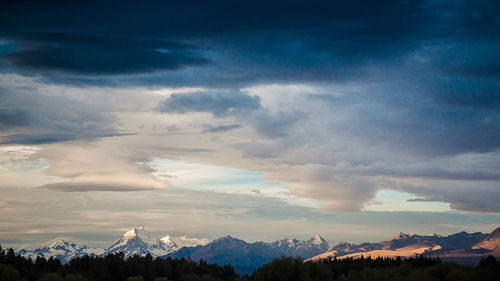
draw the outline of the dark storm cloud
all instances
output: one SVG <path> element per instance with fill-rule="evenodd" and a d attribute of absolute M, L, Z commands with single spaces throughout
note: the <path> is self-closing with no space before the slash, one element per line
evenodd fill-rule
<path fill-rule="evenodd" d="M 497 150 L 500 146 L 499 112 L 500 108 L 500 5 L 498 1 L 360 1 L 200 1 L 154 1 L 146 4 L 133 1 L 43 1 L 3 1 L 0 11 L 0 62 L 4 72 L 34 73 L 52 81 L 80 84 L 149 85 L 204 86 L 216 88 L 228 88 L 259 83 L 302 82 L 356 82 L 360 84 L 378 82 L 380 86 L 331 102 L 334 106 L 351 107 L 354 114 L 342 133 L 350 132 L 374 143 L 387 143 L 403 150 L 426 155 L 444 155 Z M 230 100 L 224 96 L 198 94 L 194 96 L 175 96 L 165 101 L 159 108 L 166 112 L 204 111 L 220 116 L 245 107 L 259 108 L 260 102 L 243 96 Z M 293 113 L 273 113 L 260 111 L 250 117 L 251 126 L 266 136 L 284 135 L 297 119 Z M 33 121 L 23 109 L 14 107 L 0 113 L 0 128 L 6 122 L 22 125 Z M 269 124 L 281 125 L 282 130 L 276 130 Z M 202 108 L 210 102 L 210 108 Z"/>
<path fill-rule="evenodd" d="M 175 70 L 187 66 L 208 64 L 209 60 L 193 53 L 188 45 L 170 41 L 137 39 L 115 37 L 111 38 L 83 35 L 52 33 L 37 33 L 23 35 L 13 39 L 18 50 L 6 54 L 2 57 L 15 67 L 40 73 L 55 71 L 86 75 L 100 75 L 145 73 L 160 70 Z"/>
<path fill-rule="evenodd" d="M 158 109 L 160 112 L 169 113 L 203 112 L 207 112 L 211 113 L 215 116 L 223 116 L 231 114 L 239 114 L 243 111 L 252 111 L 261 107 L 260 98 L 257 96 L 251 96 L 247 94 L 239 92 L 195 92 L 197 93 L 179 94 L 173 94 L 166 99 L 166 100 L 159 104 Z"/>
<path fill-rule="evenodd" d="M 129 1 L 116 2 L 50 1 L 44 3 L 17 1 L 2 4 L 0 35 L 16 48 L 4 57 L 17 70 L 35 71 L 40 74 L 53 75 L 45 72 L 56 70 L 75 75 L 88 74 L 128 74 L 167 70 L 177 70 L 192 66 L 211 65 L 199 72 L 193 67 L 198 79 L 193 80 L 190 72 L 178 77 L 175 72 L 158 76 L 155 80 L 138 78 L 137 83 L 194 83 L 207 84 L 234 83 L 245 84 L 252 81 L 323 80 L 356 79 L 365 75 L 364 66 L 395 61 L 437 39 L 464 41 L 477 38 L 498 41 L 498 21 L 494 21 L 500 5 L 494 1 L 441 2 L 437 1 L 278 1 L 271 3 L 264 1 L 233 2 L 229 1 L 156 1 L 145 4 Z M 497 69 L 496 65 L 484 66 L 480 62 L 471 69 L 464 67 L 462 72 L 486 72 Z"/>

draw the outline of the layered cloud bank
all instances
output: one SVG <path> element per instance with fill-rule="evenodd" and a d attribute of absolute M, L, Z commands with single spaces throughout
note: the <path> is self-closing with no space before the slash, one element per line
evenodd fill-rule
<path fill-rule="evenodd" d="M 411 204 L 435 202 L 448 204 L 452 210 L 498 214 L 500 193 L 500 39 L 499 4 L 493 1 L 413 1 L 402 3 L 375 3 L 368 1 L 341 3 L 323 1 L 274 3 L 261 2 L 235 3 L 197 1 L 139 4 L 132 2 L 98 4 L 54 1 L 42 4 L 17 2 L 3 3 L 0 12 L 0 152 L 3 199 L 14 196 L 16 188 L 42 188 L 36 191 L 94 192 L 99 191 L 117 192 L 130 191 L 122 200 L 135 200 L 137 191 L 164 193 L 172 189 L 245 194 L 257 202 L 264 197 L 326 213 L 362 211 L 381 203 L 377 196 L 383 189 L 411 194 Z M 226 170 L 224 177 L 186 183 L 208 173 L 198 165 Z M 230 170 L 233 175 L 250 174 L 231 182 L 226 177 Z M 193 165 L 180 172 L 172 163 Z M 229 216 L 237 216 L 248 210 L 229 211 Z"/>

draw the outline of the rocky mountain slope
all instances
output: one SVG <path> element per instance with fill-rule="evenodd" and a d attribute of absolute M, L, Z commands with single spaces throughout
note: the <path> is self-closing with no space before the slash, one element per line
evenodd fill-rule
<path fill-rule="evenodd" d="M 105 251 L 105 254 L 123 252 L 126 258 L 135 255 L 145 255 L 149 253 L 154 257 L 163 256 L 176 250 L 178 247 L 174 242 L 170 240 L 169 235 L 158 240 L 152 239 L 143 227 L 139 227 L 130 230 L 126 232 Z"/>
<path fill-rule="evenodd" d="M 94 248 L 90 248 L 77 242 L 68 241 L 60 238 L 58 238 L 48 241 L 40 245 L 33 249 L 22 249 L 17 252 L 23 256 L 30 257 L 34 260 L 39 256 L 47 259 L 51 257 L 54 257 L 60 260 L 64 263 L 68 262 L 75 257 L 79 257 L 87 255 L 94 256 L 101 255 L 104 253 L 104 249 Z"/>
<path fill-rule="evenodd" d="M 251 273 L 253 270 L 277 257 L 284 256 L 299 256 L 305 258 L 311 257 L 325 251 L 329 248 L 328 242 L 319 236 L 315 236 L 308 240 L 302 241 L 295 239 L 283 239 L 270 243 L 262 242 L 248 243 L 242 240 L 228 236 L 223 236 L 203 246 L 189 247 L 184 247 L 168 255 L 174 258 L 188 257 L 197 261 L 202 259 L 210 263 L 216 263 L 220 265 L 229 264 L 233 265 L 236 271 L 240 273 Z"/>
<path fill-rule="evenodd" d="M 461 262 L 473 263 L 488 255 L 500 256 L 500 227 L 488 234 L 461 232 L 446 236 L 434 234 L 420 235 L 413 233 L 400 233 L 386 240 L 374 243 L 366 243 L 356 244 L 345 242 L 330 245 L 326 240 L 319 236 L 315 236 L 307 240 L 283 239 L 269 243 L 265 242 L 257 242 L 251 243 L 229 236 L 221 237 L 210 242 L 202 239 L 182 237 L 174 238 L 167 236 L 160 239 L 152 238 L 143 227 L 128 230 L 106 250 L 90 248 L 81 244 L 61 239 L 56 239 L 49 241 L 38 247 L 19 250 L 19 254 L 30 257 L 34 259 L 38 256 L 48 258 L 52 256 L 59 259 L 64 263 L 75 257 L 87 255 L 103 255 L 111 253 L 123 252 L 126 258 L 135 255 L 145 255 L 149 253 L 154 257 L 190 258 L 196 261 L 203 259 L 207 262 L 221 265 L 232 264 L 238 273 L 250 273 L 255 269 L 277 257 L 284 256 L 298 256 L 311 261 L 316 261 L 322 259 L 369 256 L 374 257 L 408 257 L 418 255 L 424 255 Z"/>
<path fill-rule="evenodd" d="M 322 259 L 356 257 L 362 256 L 375 258 L 378 257 L 408 257 L 418 255 L 422 255 L 452 259 L 456 260 L 466 258 L 480 258 L 489 255 L 499 256 L 500 242 L 500 227 L 489 234 L 461 232 L 447 236 L 443 236 L 434 234 L 424 235 L 418 235 L 414 233 L 401 233 L 387 240 L 375 243 L 363 243 L 358 245 L 346 242 L 335 245 L 326 252 L 308 259 L 314 261 Z"/>

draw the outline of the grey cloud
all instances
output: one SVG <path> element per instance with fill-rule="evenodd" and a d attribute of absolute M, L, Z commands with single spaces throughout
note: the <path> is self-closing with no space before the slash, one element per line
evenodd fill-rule
<path fill-rule="evenodd" d="M 168 146 L 163 146 L 162 149 L 163 150 L 165 151 L 178 152 L 196 153 L 203 152 L 214 152 L 215 150 L 208 148 L 197 147 L 193 148 L 172 147 Z"/>
<path fill-rule="evenodd" d="M 158 190 L 158 188 L 152 187 L 137 186 L 132 184 L 128 185 L 127 184 L 111 183 L 108 184 L 104 183 L 96 183 L 90 182 L 86 183 L 74 182 L 62 182 L 58 183 L 47 184 L 40 187 L 41 188 L 49 189 L 57 191 L 66 192 L 79 192 L 102 191 L 137 191 Z"/>
<path fill-rule="evenodd" d="M 294 125 L 299 121 L 307 117 L 302 113 L 297 111 L 293 112 L 285 112 L 281 111 L 274 113 L 270 112 L 267 110 L 261 110 L 251 114 L 247 116 L 241 117 L 240 116 L 241 120 L 247 120 L 260 134 L 269 138 L 285 137 L 290 134 Z"/>
<path fill-rule="evenodd" d="M 51 143 L 68 141 L 77 139 L 77 135 L 73 134 L 61 133 L 54 133 L 50 134 L 16 134 L 4 136 L 0 136 L 0 144 L 44 144 Z"/>
<path fill-rule="evenodd" d="M 243 151 L 246 156 L 251 157 L 259 158 L 263 159 L 277 157 L 286 151 L 290 147 L 286 147 L 286 145 L 282 145 L 278 143 L 253 142 L 245 142 L 243 143 L 239 143 L 232 146 L 237 149 Z"/>
<path fill-rule="evenodd" d="M 86 3 L 70 3 L 55 1 L 47 4 L 18 2 L 5 4 L 0 15 L 3 23 L 0 36 L 9 39 L 15 47 L 5 57 L 13 62 L 15 72 L 27 68 L 36 68 L 43 76 L 55 69 L 63 70 L 75 76 L 91 73 L 109 74 L 130 73 L 146 73 L 157 70 L 178 70 L 173 73 L 163 74 L 154 81 L 165 84 L 181 80 L 215 85 L 235 83 L 320 80 L 325 81 L 353 79 L 363 76 L 365 65 L 395 62 L 431 40 L 451 38 L 465 42 L 484 38 L 494 41 L 498 36 L 498 23 L 494 20 L 500 6 L 493 1 L 463 1 L 459 2 L 411 1 L 402 3 L 361 1 L 345 2 L 330 1 L 294 2 L 276 2 L 271 5 L 266 1 L 254 1 L 246 3 L 232 3 L 217 1 L 209 4 L 202 1 L 178 2 L 158 2 L 143 6 L 129 0 L 118 6 L 106 1 L 98 6 Z M 189 71 L 176 76 L 188 66 L 204 65 L 213 61 L 211 68 L 198 72 L 201 76 Z M 151 84 L 151 79 L 140 77 L 135 82 Z M 167 11 L 176 11 L 176 15 L 164 16 Z M 103 77 L 96 77 L 86 83 L 94 83 Z M 157 49 L 165 49 L 169 52 L 159 53 Z M 78 21 L 69 20 L 78 17 Z"/>
<path fill-rule="evenodd" d="M 214 126 L 209 125 L 203 126 L 206 128 L 202 131 L 204 132 L 211 133 L 222 133 L 226 132 L 243 127 L 241 124 L 231 124 L 233 125 Z"/>
<path fill-rule="evenodd" d="M 0 88 L 0 101 L 3 105 L 0 109 L 0 130 L 4 132 L 0 139 L 0 144 L 43 144 L 75 140 L 126 135 L 131 133 L 117 131 L 114 127 L 114 117 L 103 110 L 102 106 L 91 104 L 87 102 L 83 102 L 76 97 L 68 95 L 62 96 L 53 95 L 50 91 L 45 92 L 33 86 L 33 80 L 27 79 L 23 82 L 29 85 L 20 87 L 14 83 L 9 84 L 7 75 L 1 78 L 5 82 Z"/>
<path fill-rule="evenodd" d="M 2 136 L 0 136 L 0 144 L 30 144 L 34 145 L 41 144 L 46 144 L 84 139 L 100 138 L 109 137 L 122 136 L 133 135 L 129 133 L 119 133 L 97 134 L 88 134 L 56 133 L 50 133 L 48 134 L 17 134 Z"/>
<path fill-rule="evenodd" d="M 421 180 L 471 181 L 464 192 L 480 191 L 489 194 L 485 187 L 492 188 L 488 182 L 498 182 L 498 166 L 488 166 L 484 156 L 500 150 L 499 39 L 499 4 L 495 1 L 413 1 L 397 2 L 347 1 L 279 2 L 257 1 L 240 3 L 186 2 L 160 2 L 146 6 L 126 2 L 122 5 L 103 5 L 106 12 L 100 13 L 96 7 L 73 2 L 23 3 L 15 0 L 0 10 L 0 36 L 9 45 L 1 48 L 2 71 L 41 76 L 51 82 L 85 85 L 167 85 L 212 87 L 205 93 L 172 95 L 158 106 L 159 111 L 167 113 L 207 112 L 218 118 L 227 118 L 253 129 L 263 137 L 230 144 L 257 162 L 252 166 L 256 171 L 269 161 L 271 168 L 261 168 L 279 183 L 297 183 L 291 189 L 298 195 L 323 201 L 328 210 L 343 208 L 356 211 L 382 187 L 376 184 L 376 177 L 394 177 L 404 181 L 414 176 Z M 7 132 L 4 137 L 19 141 L 33 137 L 34 143 L 96 136 L 116 133 L 115 120 L 103 109 L 67 100 L 33 94 L 24 100 L 13 94 L 1 94 L 0 129 Z M 274 110 L 264 107 L 259 98 L 237 90 L 216 92 L 218 88 L 233 89 L 257 84 L 323 82 L 323 95 L 291 101 L 291 108 L 285 107 Z M 481 199 L 474 196 L 457 198 L 450 192 L 440 193 L 438 184 L 435 191 L 426 191 L 426 198 L 449 202 L 461 209 L 476 209 Z M 311 178 L 290 180 L 302 172 L 301 168 L 285 170 L 289 166 L 306 163 L 332 167 L 310 172 Z M 465 154 L 477 154 L 479 165 L 448 158 Z M 353 90 L 339 94 L 336 87 L 345 85 Z M 352 163 L 352 167 L 333 167 L 342 161 Z M 43 131 L 26 134 L 16 129 Z M 353 182 L 350 177 L 362 177 L 362 182 Z M 244 167 L 243 159 L 230 159 Z M 428 163 L 429 159 L 444 159 L 439 163 Z M 177 150 L 171 146 L 171 150 L 180 154 L 191 151 Z M 166 18 L 165 11 L 178 11 Z"/>
<path fill-rule="evenodd" d="M 25 110 L 21 108 L 16 108 L 0 107 L 0 130 L 2 130 L 15 126 L 24 126 L 32 122 L 30 114 Z M 1 100 L 1 95 L 0 98 Z"/>
<path fill-rule="evenodd" d="M 469 152 L 485 153 L 500 149 L 500 125 L 498 113 L 500 102 L 498 92 L 498 81 L 489 79 L 485 80 L 461 80 L 432 74 L 427 68 L 420 68 L 414 65 L 408 65 L 408 70 L 402 70 L 387 68 L 384 72 L 395 76 L 391 83 L 380 81 L 365 84 L 361 83 L 354 93 L 337 93 L 307 96 L 306 98 L 320 106 L 328 108 L 324 121 L 330 124 L 328 130 L 333 134 L 340 132 L 345 135 L 364 141 L 366 145 L 390 146 L 405 154 L 433 156 L 440 155 L 456 155 Z"/>
<path fill-rule="evenodd" d="M 491 212 L 500 213 L 500 207 L 498 203 L 500 198 L 499 182 L 484 182 L 479 185 L 474 182 L 431 182 L 430 186 L 422 186 L 406 185 L 401 187 L 402 190 L 420 196 L 417 200 L 450 203 L 450 207 L 457 210 L 479 212 Z"/>
<path fill-rule="evenodd" d="M 203 112 L 207 112 L 211 113 L 215 116 L 225 116 L 231 114 L 239 114 L 243 111 L 250 111 L 261 108 L 260 98 L 257 96 L 253 96 L 240 92 L 195 92 L 197 93 L 179 94 L 173 94 L 163 102 L 159 104 L 158 109 L 160 112 L 171 113 Z"/>
<path fill-rule="evenodd" d="M 412 178 L 419 178 L 445 180 L 472 181 L 500 181 L 500 173 L 494 171 L 496 167 L 482 167 L 479 169 L 475 169 L 471 168 L 467 169 L 460 168 L 450 169 L 439 167 L 439 163 L 426 162 L 428 163 L 417 165 L 413 164 L 395 166 L 379 163 L 375 163 L 370 165 L 346 166 L 332 168 L 332 172 L 345 175 L 376 176 L 393 176 L 403 178 L 407 177 Z"/>
<path fill-rule="evenodd" d="M 173 94 L 164 101 L 159 104 L 157 108 L 160 112 L 167 113 L 173 113 L 206 112 L 210 113 L 219 118 L 233 116 L 237 118 L 240 122 L 249 124 L 259 133 L 264 136 L 269 138 L 286 136 L 289 132 L 288 130 L 297 122 L 306 116 L 299 111 L 289 112 L 282 111 L 274 112 L 262 107 L 259 96 L 253 95 L 254 96 L 241 92 L 195 92 L 197 93 L 177 94 Z"/>
<path fill-rule="evenodd" d="M 135 74 L 163 70 L 176 70 L 189 66 L 201 66 L 209 64 L 210 60 L 195 54 L 189 45 L 178 42 L 163 40 L 150 40 L 111 36 L 93 36 L 82 34 L 51 32 L 43 32 L 18 35 L 11 39 L 15 42 L 15 50 L 2 56 L 12 67 L 27 71 L 31 71 L 36 73 L 57 72 L 80 75 L 98 75 Z"/>

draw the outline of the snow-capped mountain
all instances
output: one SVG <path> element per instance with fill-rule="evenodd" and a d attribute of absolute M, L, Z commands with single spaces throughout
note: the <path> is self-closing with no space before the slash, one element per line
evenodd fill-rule
<path fill-rule="evenodd" d="M 270 243 L 271 246 L 280 250 L 284 256 L 291 256 L 310 257 L 318 254 L 324 252 L 330 248 L 329 243 L 324 239 L 318 235 L 304 241 L 300 241 L 296 239 L 284 239 L 280 240 Z"/>
<path fill-rule="evenodd" d="M 229 236 L 225 236 L 216 239 L 209 243 L 203 246 L 187 247 L 183 247 L 176 251 L 167 255 L 174 258 L 189 257 L 194 260 L 202 260 L 212 263 L 216 263 L 220 265 L 231 264 L 238 273 L 250 273 L 255 269 L 277 257 L 286 256 L 299 256 L 304 258 L 308 258 L 328 250 L 329 246 L 328 242 L 320 236 L 316 236 L 304 241 L 293 239 L 284 239 L 269 243 L 263 242 L 259 242 L 249 243 L 239 239 Z"/>
<path fill-rule="evenodd" d="M 160 239 L 152 238 L 142 226 L 127 231 L 106 250 L 89 248 L 81 244 L 63 239 L 55 239 L 47 242 L 42 245 L 18 251 L 20 255 L 28 256 L 34 259 L 38 256 L 47 258 L 54 257 L 59 259 L 64 263 L 75 257 L 87 255 L 100 255 L 123 252 L 126 258 L 136 254 L 143 255 L 149 253 L 154 257 L 171 257 L 175 258 L 188 257 L 196 261 L 202 259 L 210 263 L 216 263 L 220 265 L 232 264 L 238 273 L 250 273 L 255 269 L 277 257 L 284 256 L 299 256 L 306 259 L 313 260 L 326 259 L 334 257 L 338 258 L 367 256 L 376 257 L 407 257 L 417 255 L 425 255 L 459 262 L 464 261 L 472 263 L 476 262 L 482 257 L 489 255 L 500 256 L 500 227 L 488 234 L 461 232 L 446 236 L 434 234 L 420 235 L 413 233 L 400 233 L 386 240 L 374 243 L 367 243 L 355 244 L 348 242 L 342 242 L 331 245 L 320 236 L 315 236 L 307 240 L 287 239 L 278 240 L 270 243 L 262 242 L 249 243 L 230 236 L 219 237 L 208 244 L 206 239 L 188 238 L 184 236 L 175 238 L 167 236 Z"/>
<path fill-rule="evenodd" d="M 178 248 L 177 244 L 171 240 L 169 236 L 164 237 L 158 240 L 152 239 L 143 227 L 137 227 L 126 232 L 105 251 L 105 254 L 123 252 L 126 258 L 135 255 L 145 255 L 149 253 L 154 257 L 164 256 L 172 252 Z"/>
<path fill-rule="evenodd" d="M 22 249 L 18 251 L 18 255 L 19 254 L 26 257 L 31 257 L 34 261 L 37 256 L 43 257 L 47 259 L 53 257 L 59 259 L 62 263 L 66 263 L 75 257 L 79 257 L 87 255 L 92 256 L 102 255 L 105 251 L 103 249 L 95 248 L 90 248 L 77 242 L 68 241 L 60 238 L 57 238 L 46 242 L 33 249 Z"/>

